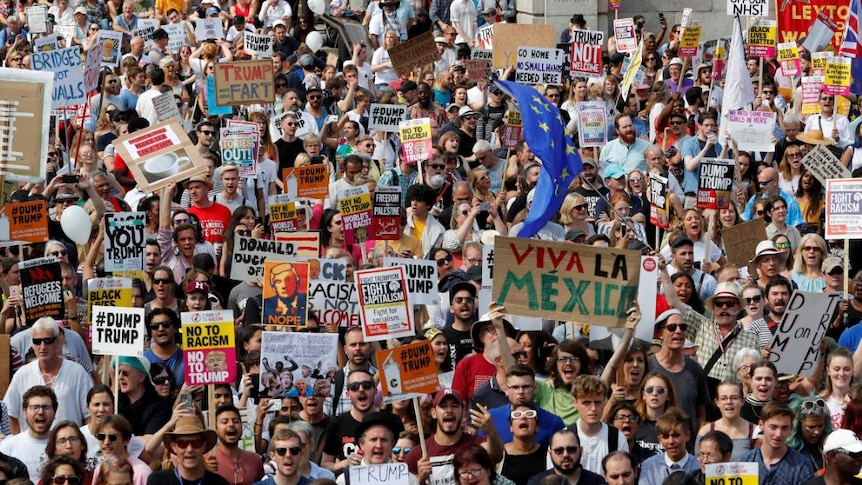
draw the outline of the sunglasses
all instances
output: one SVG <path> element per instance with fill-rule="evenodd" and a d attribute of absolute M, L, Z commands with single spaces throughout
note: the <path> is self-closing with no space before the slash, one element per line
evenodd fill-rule
<path fill-rule="evenodd" d="M 290 447 L 288 448 L 276 448 L 275 451 L 278 456 L 286 456 L 287 453 L 290 452 L 291 456 L 298 456 L 301 452 L 301 447 Z"/>
<path fill-rule="evenodd" d="M 833 450 L 835 451 L 846 456 L 848 456 L 854 459 L 858 459 L 858 458 L 862 457 L 862 452 L 851 452 L 842 448 L 838 448 L 840 449 Z"/>
<path fill-rule="evenodd" d="M 527 352 L 525 351 L 517 351 L 512 353 L 513 359 L 518 360 L 523 360 L 527 358 Z"/>
<path fill-rule="evenodd" d="M 296 123 L 284 123 L 284 125 L 289 127 L 296 126 Z"/>
<path fill-rule="evenodd" d="M 278 88 L 283 88 L 287 87 L 287 84 L 285 83 L 277 83 L 276 86 Z"/>
<path fill-rule="evenodd" d="M 398 455 L 403 453 L 405 454 L 409 453 L 412 448 L 410 447 L 406 447 L 402 448 L 397 446 L 392 448 L 392 453 Z"/>
<path fill-rule="evenodd" d="M 677 331 L 677 329 L 682 330 L 680 331 L 686 332 L 688 328 L 688 324 L 683 323 L 681 324 L 669 324 L 664 327 L 668 330 L 668 331 L 672 333 Z"/>
<path fill-rule="evenodd" d="M 177 439 L 173 442 L 178 446 L 179 449 L 186 449 L 190 444 L 194 449 L 198 449 L 203 446 L 205 441 L 199 438 L 197 439 Z"/>
<path fill-rule="evenodd" d="M 587 209 L 588 205 L 586 204 L 578 204 L 580 205 L 575 205 L 573 208 L 576 210 L 583 210 Z"/>
<path fill-rule="evenodd" d="M 652 394 L 655 393 L 659 395 L 663 395 L 666 391 L 666 388 L 661 386 L 649 386 L 644 388 L 644 392 L 648 394 Z"/>
<path fill-rule="evenodd" d="M 32 338 L 32 342 L 35 347 L 37 347 L 43 344 L 50 345 L 54 344 L 57 340 L 57 337 L 48 337 L 44 338 Z"/>
<path fill-rule="evenodd" d="M 347 386 L 348 390 L 355 392 L 361 390 L 359 389 L 368 390 L 374 388 L 374 381 L 364 381 L 352 383 Z"/>
<path fill-rule="evenodd" d="M 170 378 L 167 376 L 161 376 L 153 378 L 153 381 L 155 385 L 165 385 L 170 383 Z"/>
<path fill-rule="evenodd" d="M 578 446 L 565 446 L 567 447 L 562 447 L 552 448 L 551 450 L 554 454 L 558 455 L 562 455 L 565 453 L 573 454 L 577 453 L 577 452 L 579 448 Z"/>
<path fill-rule="evenodd" d="M 308 96 L 308 99 L 311 100 L 318 100 L 322 98 L 322 97 L 318 95 L 313 95 L 315 96 Z"/>
<path fill-rule="evenodd" d="M 757 303 L 761 302 L 762 300 L 762 296 L 760 295 L 756 295 L 758 296 L 744 298 L 746 304 Z"/>
<path fill-rule="evenodd" d="M 202 130 L 199 132 L 203 135 L 209 136 L 213 136 L 215 132 L 214 131 L 206 130 Z"/>
<path fill-rule="evenodd" d="M 842 268 L 837 268 L 830 271 L 826 274 L 829 276 L 839 276 L 844 274 L 842 273 L 844 273 Z"/>
<path fill-rule="evenodd" d="M 147 327 L 151 330 L 156 330 L 162 327 L 165 328 L 169 328 L 173 326 L 172 322 L 169 320 L 165 321 L 157 322 L 153 322 Z"/>
<path fill-rule="evenodd" d="M 170 278 L 154 278 L 153 280 L 153 284 L 157 285 L 168 284 L 174 281 Z"/>
<path fill-rule="evenodd" d="M 467 303 L 468 304 L 472 304 L 474 301 L 474 297 L 470 296 L 466 297 L 455 297 L 453 298 L 453 302 L 457 304 Z"/>
<path fill-rule="evenodd" d="M 55 485 L 61 485 L 68 482 L 71 485 L 78 485 L 80 482 L 80 477 L 72 475 L 70 476 L 55 476 L 50 479 Z"/>
<path fill-rule="evenodd" d="M 173 221 L 174 225 L 186 224 L 191 223 L 191 220 L 189 219 L 177 219 Z"/>
<path fill-rule="evenodd" d="M 806 401 L 802 403 L 801 409 L 807 411 L 818 409 L 825 409 L 826 405 L 825 401 L 819 398 L 812 401 Z"/>
<path fill-rule="evenodd" d="M 739 302 L 736 300 L 723 300 L 719 301 L 717 300 L 713 302 L 713 303 L 716 308 L 730 308 L 736 305 Z"/>
<path fill-rule="evenodd" d="M 57 257 L 62 256 L 67 256 L 68 252 L 65 250 L 59 250 L 57 251 L 56 251 L 48 253 L 48 255 Z"/>
<path fill-rule="evenodd" d="M 445 169 L 445 165 L 443 164 L 428 164 L 430 165 L 426 165 L 430 168 L 439 170 L 443 170 Z"/>
<path fill-rule="evenodd" d="M 452 257 L 451 255 L 447 255 L 446 257 L 440 258 L 436 260 L 438 266 L 442 266 L 448 262 L 452 262 Z"/>
<path fill-rule="evenodd" d="M 50 157 L 54 157 L 58 155 L 59 154 L 55 151 L 52 151 L 47 153 L 47 155 Z"/>
<path fill-rule="evenodd" d="M 775 243 L 777 249 L 789 249 L 791 248 L 791 244 L 788 240 L 788 242 L 783 242 Z"/>
<path fill-rule="evenodd" d="M 682 121 L 670 121 L 670 125 L 682 125 L 685 123 Z"/>
<path fill-rule="evenodd" d="M 100 433 L 95 435 L 96 439 L 100 442 L 104 441 L 106 438 L 111 442 L 115 442 L 118 440 L 119 436 L 118 434 L 110 434 Z"/>

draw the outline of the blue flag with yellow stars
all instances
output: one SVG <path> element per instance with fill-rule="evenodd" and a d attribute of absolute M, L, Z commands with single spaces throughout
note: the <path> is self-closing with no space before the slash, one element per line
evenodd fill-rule
<path fill-rule="evenodd" d="M 537 158 L 542 161 L 543 167 L 536 185 L 534 198 L 518 237 L 532 238 L 559 210 L 573 180 L 583 169 L 581 158 L 570 137 L 565 134 L 563 120 L 558 108 L 532 87 L 502 80 L 495 80 L 496 84 L 518 104 L 523 124 L 523 138 Z"/>

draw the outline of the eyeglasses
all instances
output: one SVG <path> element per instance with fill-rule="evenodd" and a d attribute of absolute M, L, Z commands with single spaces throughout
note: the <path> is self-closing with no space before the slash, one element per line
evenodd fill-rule
<path fill-rule="evenodd" d="M 167 376 L 160 376 L 153 378 L 153 383 L 156 385 L 165 385 L 170 383 L 170 378 Z"/>
<path fill-rule="evenodd" d="M 668 324 L 664 327 L 670 332 L 673 333 L 677 331 L 677 329 L 681 330 L 682 332 L 686 332 L 688 328 L 688 324 L 683 323 L 681 324 Z"/>
<path fill-rule="evenodd" d="M 639 421 L 639 417 L 637 415 L 621 414 L 616 414 L 614 418 L 616 421 L 625 422 L 632 422 L 636 423 Z"/>
<path fill-rule="evenodd" d="M 247 230 L 239 230 L 235 231 L 234 235 L 244 236 L 246 237 L 251 236 L 252 232 L 253 231 L 249 230 L 245 229 Z"/>
<path fill-rule="evenodd" d="M 820 100 L 824 102 L 831 102 L 834 100 L 830 97 L 821 97 Z"/>
<path fill-rule="evenodd" d="M 50 256 L 58 257 L 61 256 L 67 256 L 68 252 L 65 250 L 60 250 L 48 253 L 46 253 Z"/>
<path fill-rule="evenodd" d="M 713 304 L 717 308 L 730 308 L 736 305 L 738 302 L 737 300 L 733 300 L 727 299 L 729 300 L 714 300 Z"/>
<path fill-rule="evenodd" d="M 757 183 L 760 188 L 764 187 L 776 179 L 777 178 L 772 178 L 772 179 L 765 181 L 758 181 Z"/>
<path fill-rule="evenodd" d="M 82 440 L 77 436 L 69 436 L 71 437 L 62 438 L 58 438 L 55 443 L 59 446 L 67 446 L 65 445 L 70 444 L 74 445 L 76 443 L 80 442 Z"/>
<path fill-rule="evenodd" d="M 153 284 L 157 285 L 168 284 L 174 281 L 170 278 L 154 278 L 153 280 Z"/>
<path fill-rule="evenodd" d="M 471 476 L 477 477 L 481 473 L 486 469 L 480 467 L 473 467 L 475 468 L 465 469 L 458 472 L 459 477 L 464 478 Z"/>
<path fill-rule="evenodd" d="M 147 327 L 151 330 L 157 330 L 160 328 L 169 328 L 173 326 L 173 323 L 169 320 L 164 320 L 166 321 L 155 322 L 151 322 L 151 324 Z"/>
<path fill-rule="evenodd" d="M 174 225 L 186 224 L 191 223 L 191 220 L 187 218 L 188 219 L 175 219 L 173 222 Z"/>
<path fill-rule="evenodd" d="M 787 152 L 786 154 L 787 158 L 801 158 L 802 156 L 803 155 L 799 152 Z"/>
<path fill-rule="evenodd" d="M 438 266 L 442 266 L 446 264 L 447 263 L 452 261 L 452 255 L 448 255 L 444 257 L 437 259 L 436 262 Z"/>
<path fill-rule="evenodd" d="M 288 122 L 283 124 L 286 126 L 291 127 L 296 126 L 296 123 Z"/>
<path fill-rule="evenodd" d="M 412 448 L 410 447 L 406 447 L 402 448 L 397 446 L 392 448 L 392 453 L 396 455 L 405 454 L 409 453 Z"/>
<path fill-rule="evenodd" d="M 573 206 L 573 209 L 578 210 L 586 210 L 588 206 L 587 204 L 581 204 Z"/>
<path fill-rule="evenodd" d="M 805 246 L 800 249 L 803 251 L 819 251 L 820 249 L 820 247 L 816 246 Z"/>
<path fill-rule="evenodd" d="M 644 179 L 641 177 L 630 177 L 628 180 L 632 182 L 640 182 Z"/>
<path fill-rule="evenodd" d="M 811 401 L 807 401 L 803 402 L 801 408 L 803 411 L 807 411 L 820 410 L 825 409 L 826 405 L 824 400 L 818 398 L 818 399 Z"/>
<path fill-rule="evenodd" d="M 23 58 L 21 57 L 16 57 L 12 59 L 10 59 L 14 62 L 22 62 L 23 60 Z"/>
<path fill-rule="evenodd" d="M 559 363 L 574 362 L 580 362 L 580 361 L 577 357 L 571 356 L 558 356 L 555 360 Z"/>
<path fill-rule="evenodd" d="M 44 343 L 44 344 L 48 345 L 52 345 L 53 344 L 57 341 L 57 337 L 48 337 L 44 338 L 32 338 L 32 340 L 33 346 L 37 347 Z"/>
<path fill-rule="evenodd" d="M 568 446 L 564 447 L 560 447 L 552 448 L 551 450 L 554 454 L 558 455 L 562 455 L 565 453 L 571 454 L 575 454 L 579 450 L 579 446 Z"/>
<path fill-rule="evenodd" d="M 355 392 L 361 389 L 365 390 L 369 390 L 375 387 L 374 382 L 372 381 L 364 381 L 358 382 L 351 383 L 347 386 L 347 390 Z"/>
<path fill-rule="evenodd" d="M 80 477 L 72 475 L 70 476 L 55 476 L 50 479 L 55 485 L 61 485 L 68 482 L 71 485 L 78 485 L 80 482 Z"/>
<path fill-rule="evenodd" d="M 670 125 L 682 125 L 685 123 L 682 121 L 676 120 L 678 121 L 670 121 Z"/>
<path fill-rule="evenodd" d="M 95 435 L 96 439 L 100 442 L 105 441 L 106 437 L 110 442 L 115 442 L 118 440 L 119 436 L 118 434 L 112 434 L 100 433 Z"/>
<path fill-rule="evenodd" d="M 275 86 L 278 88 L 283 88 L 287 87 L 287 84 L 285 83 L 277 83 Z"/>
<path fill-rule="evenodd" d="M 765 95 L 771 95 L 775 94 L 775 92 L 771 90 L 764 90 L 761 92 Z"/>
<path fill-rule="evenodd" d="M 658 395 L 662 395 L 666 392 L 666 388 L 661 386 L 649 386 L 644 388 L 644 392 L 647 394 L 652 394 L 654 393 Z"/>
<path fill-rule="evenodd" d="M 523 419 L 521 418 L 533 419 L 537 417 L 537 410 L 531 410 L 521 411 L 517 410 L 511 412 L 510 415 L 511 419 Z"/>
<path fill-rule="evenodd" d="M 40 411 L 48 412 L 53 410 L 54 406 L 50 404 L 28 404 L 27 409 L 34 412 Z"/>
<path fill-rule="evenodd" d="M 744 299 L 745 303 L 750 305 L 752 303 L 758 303 L 762 301 L 762 296 L 760 295 L 756 295 L 758 296 L 750 297 L 745 297 Z"/>
<path fill-rule="evenodd" d="M 787 242 L 779 242 L 775 243 L 777 249 L 789 249 L 791 248 L 791 244 L 788 240 Z"/>
<path fill-rule="evenodd" d="M 474 297 L 470 296 L 466 297 L 455 297 L 453 298 L 453 302 L 457 304 L 467 303 L 468 304 L 472 304 L 474 301 Z"/>
<path fill-rule="evenodd" d="M 862 457 L 862 452 L 851 452 L 845 449 L 841 448 L 834 450 L 835 451 L 840 454 L 842 454 L 851 458 L 856 459 Z"/>
<path fill-rule="evenodd" d="M 318 95 L 314 95 L 312 96 L 308 96 L 308 99 L 311 100 L 318 100 L 322 98 L 322 96 Z"/>
<path fill-rule="evenodd" d="M 282 448 L 276 448 L 275 451 L 278 456 L 286 456 L 287 453 L 290 452 L 291 456 L 298 456 L 301 452 L 301 447 L 296 447 Z"/>
<path fill-rule="evenodd" d="M 50 157 L 53 157 L 58 156 L 58 153 L 55 151 L 51 151 L 46 154 Z"/>
<path fill-rule="evenodd" d="M 178 439 L 174 440 L 174 444 L 176 444 L 179 449 L 186 449 L 190 444 L 194 449 L 198 449 L 203 446 L 205 441 L 200 438 L 195 439 Z"/>
<path fill-rule="evenodd" d="M 719 396 L 718 399 L 719 402 L 737 401 L 741 401 L 742 397 L 738 395 L 735 395 L 731 396 Z"/>

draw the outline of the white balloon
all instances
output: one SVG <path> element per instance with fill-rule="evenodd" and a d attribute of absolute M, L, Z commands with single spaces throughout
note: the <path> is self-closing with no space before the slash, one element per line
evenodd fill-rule
<path fill-rule="evenodd" d="M 61 226 L 66 235 L 77 244 L 84 244 L 89 240 L 92 226 L 89 216 L 85 210 L 81 207 L 76 205 L 65 208 L 62 213 L 61 218 Z"/>
<path fill-rule="evenodd" d="M 322 47 L 323 43 L 323 39 L 320 33 L 316 31 L 313 31 L 306 35 L 305 43 L 312 51 L 316 52 Z"/>
<path fill-rule="evenodd" d="M 323 0 L 308 0 L 308 6 L 311 11 L 317 15 L 323 15 L 325 11 L 325 4 Z"/>

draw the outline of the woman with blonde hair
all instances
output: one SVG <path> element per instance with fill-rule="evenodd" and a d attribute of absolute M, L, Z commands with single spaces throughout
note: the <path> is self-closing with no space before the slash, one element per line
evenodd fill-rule
<path fill-rule="evenodd" d="M 265 157 L 277 163 L 278 163 L 278 151 L 272 139 L 272 136 L 269 129 L 269 117 L 263 111 L 256 111 L 248 114 L 248 121 L 257 123 L 261 133 L 260 138 L 261 146 L 263 149 Z"/>
<path fill-rule="evenodd" d="M 825 240 L 820 236 L 816 234 L 805 234 L 800 240 L 795 253 L 792 278 L 800 291 L 816 292 L 820 292 L 825 286 L 822 269 L 822 262 L 828 255 L 828 249 Z"/>
<path fill-rule="evenodd" d="M 374 53 L 372 57 L 371 70 L 375 74 L 374 81 L 376 90 L 385 87 L 397 80 L 398 76 L 390 59 L 389 50 L 400 44 L 400 36 L 394 30 L 387 30 L 384 34 L 384 42 Z"/>
<path fill-rule="evenodd" d="M 790 143 L 787 147 L 779 164 L 779 188 L 784 192 L 788 194 L 796 194 L 803 171 L 801 160 L 803 156 L 802 147 Z"/>
<path fill-rule="evenodd" d="M 570 192 L 565 198 L 560 210 L 560 223 L 564 226 L 567 231 L 573 229 L 580 229 L 588 238 L 596 234 L 595 229 L 591 223 L 587 221 L 589 205 L 581 194 L 574 192 Z"/>

